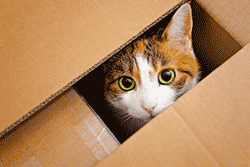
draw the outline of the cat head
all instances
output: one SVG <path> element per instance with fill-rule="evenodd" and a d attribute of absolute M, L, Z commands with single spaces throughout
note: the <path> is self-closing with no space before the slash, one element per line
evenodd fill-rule
<path fill-rule="evenodd" d="M 172 104 L 179 97 L 194 86 L 197 82 L 199 67 L 193 52 L 191 35 L 192 29 L 192 17 L 190 5 L 186 4 L 179 8 L 166 28 L 160 37 L 154 37 L 150 39 L 143 39 L 136 42 L 131 46 L 126 47 L 123 52 L 121 52 L 111 58 L 104 63 L 106 79 L 104 88 L 106 100 L 120 113 L 123 114 L 146 121 L 148 121 L 163 111 Z"/>

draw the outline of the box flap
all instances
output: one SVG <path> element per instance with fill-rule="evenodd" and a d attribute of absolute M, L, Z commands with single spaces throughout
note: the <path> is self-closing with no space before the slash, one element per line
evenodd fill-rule
<path fill-rule="evenodd" d="M 72 88 L 71 88 L 52 101 L 51 101 L 49 105 L 33 115 L 17 127 L 9 134 L 0 139 L 0 167 L 9 166 L 13 166 L 17 167 L 24 166 L 40 167 L 53 166 L 82 166 L 89 167 L 103 159 L 117 148 L 118 144 L 115 140 L 95 115 Z"/>
<path fill-rule="evenodd" d="M 180 98 L 179 100 L 141 129 L 116 150 L 113 154 L 97 165 L 98 166 L 177 166 L 249 166 L 250 162 L 250 114 L 249 110 L 250 106 L 250 91 L 249 87 L 250 81 L 249 67 L 250 61 L 249 57 L 250 51 L 250 43 L 218 68 L 191 90 Z"/>
<path fill-rule="evenodd" d="M 50 100 L 49 96 L 61 89 L 70 82 L 113 51 L 156 19 L 177 4 L 181 0 L 161 0 L 153 1 L 149 0 L 139 1 L 111 1 L 105 0 L 95 1 L 58 1 L 35 1 L 31 0 L 25 1 L 6 1 L 4 0 L 0 2 L 0 37 L 1 35 L 0 44 L 0 109 L 0 132 L 1 132 L 37 106 L 39 108 Z"/>
<path fill-rule="evenodd" d="M 244 46 L 250 43 L 250 38 L 249 34 L 250 30 L 250 4 L 248 0 L 197 0 L 197 1 L 201 6 L 204 9 L 213 17 L 215 21 L 219 23 L 225 30 L 229 32 L 232 37 L 242 46 Z"/>

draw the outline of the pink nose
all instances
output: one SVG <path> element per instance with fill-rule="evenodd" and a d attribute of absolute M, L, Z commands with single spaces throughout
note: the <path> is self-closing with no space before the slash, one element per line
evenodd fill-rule
<path fill-rule="evenodd" d="M 147 108 L 146 109 L 143 105 L 142 107 L 143 109 L 151 115 L 152 118 L 153 116 L 152 117 L 153 111 L 156 106 Z"/>

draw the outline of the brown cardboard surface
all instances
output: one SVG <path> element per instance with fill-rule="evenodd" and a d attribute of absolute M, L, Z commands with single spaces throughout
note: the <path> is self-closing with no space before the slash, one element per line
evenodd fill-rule
<path fill-rule="evenodd" d="M 75 91 L 72 88 L 51 102 L 50 105 L 44 108 L 29 118 L 15 129 L 9 134 L 0 139 L 0 167 L 21 166 L 67 166 L 90 166 L 105 158 L 109 154 L 115 150 L 118 146 L 116 142 L 98 119 L 83 101 Z"/>
<path fill-rule="evenodd" d="M 197 1 L 215 20 L 217 22 L 227 31 L 231 34 L 234 39 L 242 46 L 244 46 L 250 43 L 250 38 L 249 34 L 250 30 L 250 1 L 248 0 L 197 0 Z"/>
<path fill-rule="evenodd" d="M 250 51 L 250 43 L 212 73 L 170 107 L 137 132 L 136 134 L 129 139 L 112 154 L 96 166 L 164 166 L 234 166 L 250 166 L 250 114 L 249 110 L 250 106 L 250 91 L 249 87 L 250 81 L 249 67 L 250 61 L 249 57 Z"/>
<path fill-rule="evenodd" d="M 30 0 L 26 1 L 12 1 L 2 0 L 0 3 L 0 34 L 1 38 L 0 43 L 0 108 L 0 132 L 1 132 L 37 106 L 40 107 L 52 99 L 55 95 L 48 99 L 53 94 L 61 89 L 71 81 L 85 72 L 91 67 L 117 48 L 179 2 L 181 0 L 175 0 L 167 1 L 163 0 L 125 1 L 116 1 L 100 0 L 84 1 L 80 0 L 74 1 L 45 1 L 41 0 L 37 1 Z M 45 103 L 41 103 L 46 99 Z"/>
<path fill-rule="evenodd" d="M 242 48 L 232 37 L 229 33 L 224 30 L 206 11 L 200 7 L 198 3 L 194 1 L 191 2 L 193 21 L 193 28 L 192 32 L 193 48 L 195 52 L 196 56 L 200 63 L 202 77 L 205 77 L 207 75 L 223 63 L 232 56 L 238 51 Z M 206 75 L 204 76 L 204 72 Z"/>
<path fill-rule="evenodd" d="M 250 166 L 250 113 L 250 91 L 249 86 L 250 82 L 249 65 L 250 61 L 249 57 L 250 51 L 250 44 L 249 44 L 231 58 L 217 70 L 216 70 L 206 78 L 186 96 L 180 99 L 177 104 L 173 105 L 173 107 L 189 126 L 196 135 L 199 140 L 205 145 L 207 149 L 220 166 Z"/>

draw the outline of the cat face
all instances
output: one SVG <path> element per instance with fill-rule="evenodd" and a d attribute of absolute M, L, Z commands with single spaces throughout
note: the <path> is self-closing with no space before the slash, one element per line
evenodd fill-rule
<path fill-rule="evenodd" d="M 129 46 L 123 51 L 109 59 L 105 64 L 105 72 L 106 76 L 105 81 L 105 98 L 118 112 L 147 122 L 175 102 L 175 100 L 195 85 L 197 81 L 199 67 L 192 49 L 191 35 L 192 23 L 190 6 L 186 4 L 181 7 L 176 13 L 171 21 L 159 39 L 155 37 L 149 40 L 143 39 L 136 42 L 133 46 Z"/>

